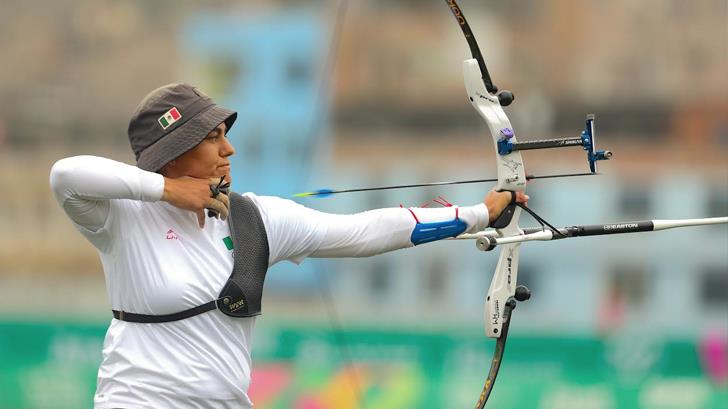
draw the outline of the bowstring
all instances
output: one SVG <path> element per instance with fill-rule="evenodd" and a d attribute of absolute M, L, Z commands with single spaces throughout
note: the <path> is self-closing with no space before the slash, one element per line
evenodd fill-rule
<path fill-rule="evenodd" d="M 338 0 L 336 8 L 328 54 L 322 70 L 317 94 L 314 100 L 315 113 L 308 137 L 309 143 L 307 147 L 309 152 L 304 152 L 304 157 L 313 156 L 314 147 L 319 139 L 316 134 L 322 129 L 320 125 L 322 113 L 320 106 L 323 97 L 330 94 L 330 88 L 331 77 L 335 68 L 343 25 L 348 7 L 348 0 Z M 322 277 L 322 273 L 315 274 L 320 296 L 324 305 L 329 323 L 334 333 L 334 339 L 345 368 L 348 368 L 346 376 L 359 407 L 364 408 L 362 388 L 348 343 L 344 336 L 340 317 L 333 300 L 332 292 L 327 280 Z"/>

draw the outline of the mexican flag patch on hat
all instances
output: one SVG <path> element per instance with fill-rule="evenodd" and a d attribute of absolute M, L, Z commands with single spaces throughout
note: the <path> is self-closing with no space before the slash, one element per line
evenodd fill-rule
<path fill-rule="evenodd" d="M 159 117 L 158 121 L 162 127 L 165 130 L 180 119 L 181 115 L 175 106 L 173 107 L 160 117 Z"/>

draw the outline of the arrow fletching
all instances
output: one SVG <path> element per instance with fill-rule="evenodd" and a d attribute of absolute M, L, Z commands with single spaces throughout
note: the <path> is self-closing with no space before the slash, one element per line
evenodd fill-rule
<path fill-rule="evenodd" d="M 297 193 L 292 196 L 297 197 L 315 197 L 322 198 L 330 196 L 337 192 L 335 190 L 331 189 L 320 189 L 315 191 L 309 192 Z"/>

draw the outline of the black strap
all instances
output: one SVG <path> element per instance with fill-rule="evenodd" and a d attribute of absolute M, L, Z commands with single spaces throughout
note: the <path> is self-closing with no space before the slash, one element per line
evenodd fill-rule
<path fill-rule="evenodd" d="M 265 228 L 262 218 L 256 206 L 250 198 L 245 197 L 230 191 L 230 217 L 228 218 L 233 242 L 233 270 L 227 282 L 216 300 L 176 313 L 161 315 L 140 314 L 116 310 L 112 310 L 114 317 L 119 320 L 140 323 L 160 323 L 181 320 L 216 309 L 227 315 L 234 317 L 252 317 L 260 314 L 263 285 L 269 261 L 269 250 Z M 218 193 L 213 189 L 212 195 L 223 193 L 230 185 L 221 184 L 212 188 L 219 189 Z"/>
<path fill-rule="evenodd" d="M 516 206 L 516 192 L 512 191 L 507 191 L 511 193 L 511 199 L 508 205 L 504 208 L 499 217 L 494 220 L 489 226 L 497 229 L 501 229 L 506 227 L 511 221 L 515 212 Z M 497 192 L 503 192 L 502 190 Z"/>
<path fill-rule="evenodd" d="M 553 226 L 548 222 L 528 207 L 520 203 L 516 203 L 518 206 L 527 212 L 537 221 L 541 224 L 543 230 L 545 230 L 546 226 L 549 227 L 554 235 L 560 236 L 565 239 L 567 237 L 557 228 Z"/>
<path fill-rule="evenodd" d="M 488 226 L 498 229 L 504 228 L 510 223 L 515 212 L 516 207 L 519 207 L 530 214 L 533 218 L 541 224 L 543 231 L 547 226 L 552 230 L 553 234 L 557 236 L 566 237 L 560 230 L 553 226 L 548 222 L 528 207 L 523 204 L 516 201 L 516 191 L 509 191 L 511 194 L 511 201 L 497 218 Z"/>
<path fill-rule="evenodd" d="M 116 310 L 112 310 L 114 318 L 122 321 L 140 323 L 158 323 L 174 321 L 184 319 L 216 309 L 216 300 L 215 300 L 180 312 L 162 315 L 153 315 L 132 313 Z"/>

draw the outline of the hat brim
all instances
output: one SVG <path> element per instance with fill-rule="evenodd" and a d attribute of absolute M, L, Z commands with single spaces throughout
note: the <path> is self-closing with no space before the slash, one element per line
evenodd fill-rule
<path fill-rule="evenodd" d="M 224 122 L 229 132 L 237 117 L 236 112 L 218 105 L 214 105 L 208 109 L 199 113 L 179 127 L 142 151 L 137 161 L 137 167 L 148 171 L 157 172 L 165 165 L 198 145 L 215 127 Z"/>

